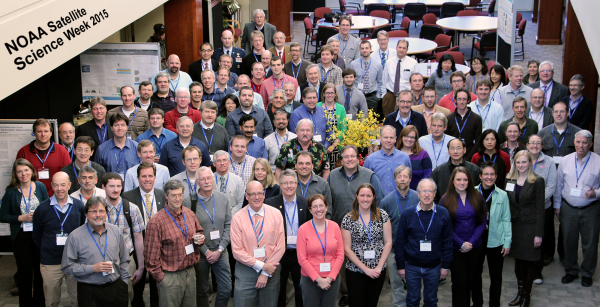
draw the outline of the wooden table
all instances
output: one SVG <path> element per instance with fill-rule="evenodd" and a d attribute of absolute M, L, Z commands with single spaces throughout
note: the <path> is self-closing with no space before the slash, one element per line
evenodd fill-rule
<path fill-rule="evenodd" d="M 497 17 L 478 16 L 459 16 L 455 17 L 451 17 L 439 19 L 436 24 L 446 29 L 450 29 L 459 31 L 470 32 L 480 32 L 497 29 L 498 19 Z M 458 46 L 459 35 L 455 33 L 454 38 L 454 46 Z"/>
<path fill-rule="evenodd" d="M 372 29 L 376 27 L 389 24 L 389 20 L 384 18 L 367 16 L 352 16 L 353 25 L 351 26 L 351 30 L 355 30 Z M 318 23 L 318 26 L 323 26 L 340 28 L 338 23 L 334 24 L 329 22 Z M 372 22 L 375 21 L 375 23 Z"/>
<path fill-rule="evenodd" d="M 419 63 L 418 66 L 419 71 L 423 76 L 424 78 L 428 78 L 431 76 L 427 74 L 427 63 Z M 460 71 L 466 74 L 470 71 L 470 67 L 460 64 L 455 64 L 457 71 Z M 436 63 L 431 63 L 431 72 L 434 73 L 436 72 L 438 65 L 437 61 Z"/>
<path fill-rule="evenodd" d="M 389 39 L 388 48 L 395 49 L 399 40 L 403 39 L 409 42 L 409 46 L 407 54 L 417 54 L 431 51 L 437 48 L 437 43 L 433 41 L 425 39 L 415 38 L 397 38 L 393 37 Z M 377 43 L 377 39 L 370 39 L 369 42 L 371 43 L 373 52 L 377 52 L 379 49 L 379 44 Z"/>
<path fill-rule="evenodd" d="M 465 6 L 470 4 L 470 0 L 364 0 L 363 5 L 376 4 L 387 4 L 388 6 L 403 5 L 410 3 L 423 3 L 429 6 L 440 6 L 447 2 L 456 2 L 463 3 Z"/>

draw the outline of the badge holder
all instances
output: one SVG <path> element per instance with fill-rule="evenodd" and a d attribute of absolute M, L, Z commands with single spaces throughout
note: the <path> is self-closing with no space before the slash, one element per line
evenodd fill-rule
<path fill-rule="evenodd" d="M 432 249 L 431 241 L 424 239 L 426 240 L 420 240 L 420 251 L 425 252 L 425 251 L 429 252 L 433 250 Z"/>
<path fill-rule="evenodd" d="M 23 232 L 32 232 L 33 230 L 33 223 L 29 222 L 25 222 L 27 223 L 23 223 Z"/>
<path fill-rule="evenodd" d="M 266 257 L 266 252 L 264 247 L 262 248 L 256 248 L 253 250 L 254 256 L 254 258 L 262 258 Z"/>
<path fill-rule="evenodd" d="M 64 246 L 66 243 L 66 239 L 67 241 L 68 234 L 60 233 L 62 234 L 56 234 L 57 246 Z"/>
<path fill-rule="evenodd" d="M 41 179 L 50 179 L 49 173 L 49 169 L 43 168 L 42 168 L 38 170 L 38 178 Z"/>

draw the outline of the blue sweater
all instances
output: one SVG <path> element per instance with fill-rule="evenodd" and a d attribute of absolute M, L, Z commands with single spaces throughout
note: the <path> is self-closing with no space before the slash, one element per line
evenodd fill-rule
<path fill-rule="evenodd" d="M 64 221 L 63 227 L 64 234 L 69 234 L 84 223 L 86 218 L 85 215 L 84 205 L 80 200 L 69 197 L 68 203 L 71 203 L 73 207 L 70 212 L 65 222 L 64 220 L 66 215 L 58 210 L 55 212 L 54 207 L 50 205 L 54 197 L 46 200 L 39 205 L 35 211 L 33 217 L 33 239 L 35 243 L 40 250 L 40 263 L 44 265 L 60 265 L 62 260 L 64 246 L 58 246 L 57 243 L 56 235 L 61 233 L 60 223 L 56 213 L 57 211 L 60 216 L 61 221 Z"/>
<path fill-rule="evenodd" d="M 418 216 L 416 212 L 416 206 L 407 209 L 401 216 L 397 232 L 396 240 L 394 245 L 395 257 L 398 270 L 405 269 L 405 262 L 413 266 L 430 268 L 435 267 L 441 263 L 443 269 L 450 269 L 450 265 L 453 256 L 452 223 L 447 209 L 435 204 L 435 216 L 427 235 L 427 240 L 431 242 L 431 251 L 423 252 L 420 251 L 420 241 L 425 239 L 425 232 L 423 228 L 427 229 L 432 217 L 433 211 L 420 211 Z M 419 222 L 419 217 L 423 226 Z"/>

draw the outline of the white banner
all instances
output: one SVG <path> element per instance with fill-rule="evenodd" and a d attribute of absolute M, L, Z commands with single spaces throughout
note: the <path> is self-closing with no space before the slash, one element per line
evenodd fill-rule
<path fill-rule="evenodd" d="M 0 65 L 4 72 L 0 78 L 0 100 L 13 93 L 96 44 L 154 9 L 167 0 L 114 0 L 92 1 L 73 0 L 35 1 L 28 0 L 23 2 L 28 6 L 10 6 L 17 11 L 1 10 L 0 14 L 6 14 L 0 18 L 0 42 L 2 46 L 0 53 Z"/>
<path fill-rule="evenodd" d="M 498 35 L 506 42 L 510 44 L 512 43 L 512 39 L 515 33 L 515 23 L 513 13 L 513 0 L 500 0 L 498 6 Z"/>

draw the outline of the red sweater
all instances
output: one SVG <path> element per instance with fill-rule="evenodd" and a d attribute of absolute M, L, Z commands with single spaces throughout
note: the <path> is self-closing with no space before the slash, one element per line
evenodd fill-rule
<path fill-rule="evenodd" d="M 165 113 L 164 123 L 164 127 L 167 129 L 172 131 L 177 134 L 176 124 L 178 120 L 181 116 L 179 112 L 178 113 L 177 108 L 174 109 Z M 200 111 L 190 108 L 188 108 L 188 112 L 187 116 L 192 119 L 192 120 L 194 124 L 201 120 L 201 115 Z"/>
<path fill-rule="evenodd" d="M 449 109 L 451 113 L 454 112 L 455 108 L 455 103 L 453 100 L 453 91 L 450 92 L 450 93 L 441 98 L 438 104 L 440 106 Z M 471 93 L 471 101 L 473 101 L 477 100 L 477 96 L 475 94 Z"/>
<path fill-rule="evenodd" d="M 44 184 L 50 197 L 54 194 L 51 184 L 51 180 L 54 174 L 71 163 L 70 156 L 65 147 L 59 144 L 51 143 L 52 150 L 50 151 L 46 160 L 43 166 L 44 168 L 49 170 L 49 179 L 39 179 L 39 172 L 42 168 L 42 163 L 37 155 L 43 160 L 46 157 L 39 154 L 38 150 L 34 145 L 34 140 L 28 145 L 23 146 L 17 153 L 16 159 L 23 158 L 29 161 L 33 166 L 38 176 L 38 181 Z"/>

